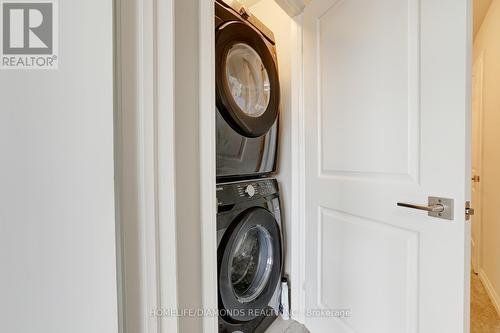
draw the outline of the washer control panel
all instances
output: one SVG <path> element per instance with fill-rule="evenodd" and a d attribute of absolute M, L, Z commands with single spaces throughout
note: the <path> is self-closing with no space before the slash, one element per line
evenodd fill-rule
<path fill-rule="evenodd" d="M 278 193 L 278 185 L 276 179 L 268 179 L 264 180 L 260 180 L 243 182 L 238 183 L 220 184 L 217 187 L 217 197 L 218 205 L 223 205 L 234 204 L 249 200 L 254 200 L 272 195 Z"/>

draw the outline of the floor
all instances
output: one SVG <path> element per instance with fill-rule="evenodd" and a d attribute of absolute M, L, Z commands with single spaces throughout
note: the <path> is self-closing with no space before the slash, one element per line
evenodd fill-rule
<path fill-rule="evenodd" d="M 472 273 L 471 282 L 471 333 L 500 333 L 500 318 L 493 305 L 480 279 L 476 274 Z M 294 321 L 285 321 L 280 318 L 279 317 L 265 333 L 308 333 L 309 331 L 303 326 Z"/>
<path fill-rule="evenodd" d="M 266 332 L 267 333 L 310 333 L 303 325 L 293 320 L 288 320 L 286 321 L 279 317 L 277 319 Z"/>
<path fill-rule="evenodd" d="M 500 319 L 480 279 L 476 274 L 472 273 L 471 284 L 471 333 L 500 333 Z"/>

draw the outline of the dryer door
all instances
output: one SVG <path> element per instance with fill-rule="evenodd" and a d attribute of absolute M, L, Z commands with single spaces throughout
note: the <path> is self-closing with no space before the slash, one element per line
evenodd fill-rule
<path fill-rule="evenodd" d="M 254 207 L 243 212 L 229 227 L 219 247 L 218 259 L 219 263 L 218 271 L 219 277 L 219 307 L 221 315 L 229 322 L 245 322 L 273 313 L 266 313 L 269 304 L 279 284 L 282 268 L 282 254 L 280 230 L 278 225 L 272 214 L 264 208 Z"/>
<path fill-rule="evenodd" d="M 274 123 L 278 115 L 280 100 L 280 91 L 277 67 L 271 51 L 261 35 L 251 27 L 244 23 L 235 21 L 223 25 L 216 30 L 216 101 L 218 110 L 233 129 L 242 135 L 252 138 L 264 135 Z"/>

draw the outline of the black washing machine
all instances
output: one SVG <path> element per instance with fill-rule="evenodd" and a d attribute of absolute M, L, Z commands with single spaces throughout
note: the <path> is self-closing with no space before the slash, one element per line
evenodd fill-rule
<path fill-rule="evenodd" d="M 276 318 L 279 311 L 281 289 L 280 284 L 284 262 L 282 228 L 278 185 L 275 179 L 260 180 L 217 185 L 218 214 L 217 219 L 218 247 L 218 296 L 219 318 L 219 332 L 228 333 L 260 333 L 265 331 Z"/>
<path fill-rule="evenodd" d="M 216 102 L 217 114 L 216 123 L 217 143 L 216 147 L 217 163 L 217 180 L 222 181 L 262 177 L 276 171 L 276 163 L 278 147 L 278 117 L 280 106 L 280 89 L 274 34 L 254 17 L 240 14 L 220 0 L 215 3 L 215 46 Z"/>

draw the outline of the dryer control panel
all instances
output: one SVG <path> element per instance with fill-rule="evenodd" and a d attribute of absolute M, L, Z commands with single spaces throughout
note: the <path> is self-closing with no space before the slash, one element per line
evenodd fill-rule
<path fill-rule="evenodd" d="M 225 184 L 221 184 L 217 185 L 217 197 L 218 205 L 228 205 L 240 203 L 246 201 L 256 200 L 265 197 L 276 194 L 279 192 L 277 181 L 274 179 L 267 179 L 263 180 L 259 180 Z"/>

